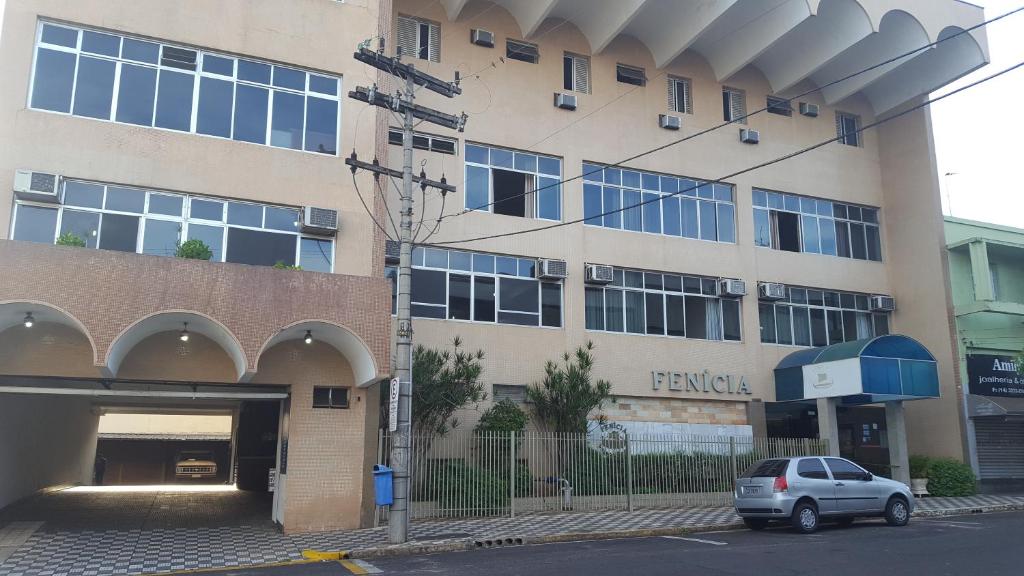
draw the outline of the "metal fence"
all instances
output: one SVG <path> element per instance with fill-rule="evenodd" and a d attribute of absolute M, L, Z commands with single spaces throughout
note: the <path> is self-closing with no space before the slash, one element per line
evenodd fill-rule
<path fill-rule="evenodd" d="M 731 505 L 734 479 L 754 462 L 763 458 L 827 454 L 827 442 L 814 439 L 758 438 L 742 436 L 639 435 L 613 432 L 609 434 L 464 434 L 441 437 L 412 437 L 411 513 L 413 518 L 491 517 L 562 511 L 630 510 L 644 508 L 705 507 Z M 392 437 L 382 432 L 378 446 L 378 462 L 388 464 Z M 386 520 L 387 508 L 378 509 L 378 521 Z"/>

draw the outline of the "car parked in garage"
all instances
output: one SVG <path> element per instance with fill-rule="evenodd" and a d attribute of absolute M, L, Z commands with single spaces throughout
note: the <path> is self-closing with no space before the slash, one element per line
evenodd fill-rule
<path fill-rule="evenodd" d="M 215 479 L 218 471 L 214 455 L 212 451 L 202 450 L 189 450 L 179 452 L 176 458 L 175 473 L 175 477 L 180 480 L 187 479 Z"/>
<path fill-rule="evenodd" d="M 842 524 L 849 524 L 857 517 L 884 517 L 890 526 L 905 526 L 914 510 L 915 502 L 908 486 L 900 482 L 874 475 L 843 457 L 810 457 L 775 458 L 757 461 L 737 479 L 735 489 L 735 508 L 747 527 L 756 530 L 763 529 L 772 521 L 787 521 L 796 530 L 803 533 L 815 532 L 821 519 L 837 520 Z"/>

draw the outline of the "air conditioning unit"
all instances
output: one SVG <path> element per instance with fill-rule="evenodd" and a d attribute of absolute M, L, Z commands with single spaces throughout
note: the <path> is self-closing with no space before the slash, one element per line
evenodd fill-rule
<path fill-rule="evenodd" d="M 471 29 L 471 42 L 473 44 L 490 48 L 494 48 L 494 34 L 489 31 L 481 29 Z"/>
<path fill-rule="evenodd" d="M 614 270 L 612 266 L 592 264 L 586 264 L 586 271 L 585 282 L 592 284 L 606 284 L 611 283 L 614 279 Z"/>
<path fill-rule="evenodd" d="M 807 117 L 818 117 L 819 113 L 819 106 L 815 104 L 803 102 L 799 102 L 799 113 Z"/>
<path fill-rule="evenodd" d="M 748 144 L 759 144 L 759 132 L 756 130 L 745 128 L 740 130 L 740 138 L 741 142 Z"/>
<path fill-rule="evenodd" d="M 893 297 L 885 295 L 872 295 L 870 298 L 870 310 L 874 312 L 890 312 L 895 310 L 895 300 Z"/>
<path fill-rule="evenodd" d="M 746 290 L 745 281 L 738 279 L 730 279 L 724 278 L 719 281 L 718 295 L 724 297 L 741 297 L 746 295 Z"/>
<path fill-rule="evenodd" d="M 554 93 L 554 106 L 562 109 L 571 110 L 576 110 L 577 106 L 577 99 L 576 95 L 563 93 Z"/>
<path fill-rule="evenodd" d="M 338 227 L 338 211 L 329 209 L 312 207 L 305 207 L 303 210 L 302 231 L 308 233 L 329 236 L 333 236 L 337 233 Z"/>
<path fill-rule="evenodd" d="M 781 300 L 786 298 L 786 285 L 779 283 L 760 283 L 758 292 L 760 300 Z"/>
<path fill-rule="evenodd" d="M 22 170 L 16 170 L 13 190 L 17 198 L 25 200 L 56 203 L 60 202 L 59 176 L 52 174 Z"/>
<path fill-rule="evenodd" d="M 536 271 L 536 275 L 538 279 L 565 279 L 567 276 L 567 264 L 565 260 L 551 259 L 539 259 Z"/>
<path fill-rule="evenodd" d="M 398 264 L 400 261 L 400 242 L 395 240 L 386 240 L 385 249 L 385 264 Z"/>
<path fill-rule="evenodd" d="M 681 119 L 679 116 L 663 114 L 659 114 L 659 126 L 664 129 L 675 130 L 679 130 L 681 127 Z"/>

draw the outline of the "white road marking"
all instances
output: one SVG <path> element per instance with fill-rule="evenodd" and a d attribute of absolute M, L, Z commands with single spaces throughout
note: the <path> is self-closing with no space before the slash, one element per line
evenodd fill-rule
<path fill-rule="evenodd" d="M 365 561 L 357 559 L 353 559 L 351 562 L 359 566 L 365 570 L 367 574 L 377 574 L 382 573 L 382 570 Z"/>
<path fill-rule="evenodd" d="M 725 542 L 695 538 L 691 538 L 676 536 L 662 536 L 662 538 L 686 541 L 706 544 L 718 546 L 723 546 L 728 544 Z"/>

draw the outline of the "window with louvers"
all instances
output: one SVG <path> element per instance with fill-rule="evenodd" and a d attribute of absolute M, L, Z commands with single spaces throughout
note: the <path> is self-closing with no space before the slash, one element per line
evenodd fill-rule
<path fill-rule="evenodd" d="M 438 23 L 432 22 L 408 16 L 398 15 L 397 23 L 398 44 L 403 55 L 407 56 L 411 55 L 417 58 L 434 62 L 440 62 L 440 32 Z"/>
<path fill-rule="evenodd" d="M 676 77 L 669 77 L 668 82 L 668 95 L 669 109 L 675 112 L 693 114 L 691 91 L 691 83 L 689 79 Z"/>
<path fill-rule="evenodd" d="M 723 104 L 724 120 L 737 123 L 746 124 L 746 115 L 745 92 L 734 88 L 723 87 Z"/>
<path fill-rule="evenodd" d="M 860 118 L 856 115 L 840 112 L 836 112 L 836 128 L 837 138 L 840 143 L 851 146 L 858 147 L 861 145 L 860 132 Z"/>
<path fill-rule="evenodd" d="M 584 93 L 590 93 L 590 62 L 587 57 L 566 52 L 564 56 L 564 89 Z"/>

